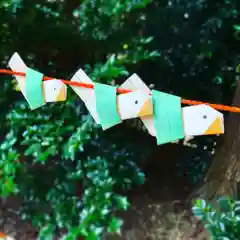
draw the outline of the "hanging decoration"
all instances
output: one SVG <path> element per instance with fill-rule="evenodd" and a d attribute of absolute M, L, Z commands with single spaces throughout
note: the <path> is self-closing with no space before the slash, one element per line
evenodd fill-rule
<path fill-rule="evenodd" d="M 37 109 L 49 102 L 65 101 L 67 97 L 67 84 L 71 87 L 84 103 L 95 121 L 102 126 L 102 130 L 106 130 L 118 124 L 127 119 L 140 118 L 142 122 L 148 130 L 149 134 L 156 137 L 158 145 L 167 143 L 188 137 L 201 135 L 224 134 L 224 121 L 223 114 L 217 110 L 236 112 L 240 112 L 240 108 L 206 103 L 183 99 L 174 95 L 155 90 L 150 90 L 137 74 L 134 74 L 125 81 L 119 88 L 109 85 L 93 82 L 81 68 L 74 75 L 70 81 L 50 78 L 45 76 L 41 73 L 26 66 L 18 53 L 14 53 L 10 59 L 8 65 L 12 71 L 3 69 L 0 69 L 0 73 L 15 75 L 20 90 L 27 101 L 31 110 Z M 182 103 L 194 106 L 181 107 Z"/>
<path fill-rule="evenodd" d="M 36 71 L 32 69 L 27 67 L 21 58 L 18 53 L 14 53 L 10 59 L 8 63 L 9 66 L 13 71 L 26 73 L 24 76 L 16 75 L 15 76 L 18 83 L 19 88 L 25 98 L 29 104 L 31 109 L 33 110 L 42 106 L 46 104 L 46 102 L 50 102 L 65 101 L 67 96 L 67 88 L 65 84 L 61 80 L 53 79 L 50 81 L 43 81 L 43 74 Z"/>

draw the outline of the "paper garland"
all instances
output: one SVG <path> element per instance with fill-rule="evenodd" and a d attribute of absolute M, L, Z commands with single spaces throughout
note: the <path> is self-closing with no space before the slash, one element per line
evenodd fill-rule
<path fill-rule="evenodd" d="M 26 98 L 32 110 L 37 108 L 45 104 L 44 99 L 44 97 L 42 89 L 42 80 L 44 75 L 30 68 L 27 68 L 26 73 Z"/>
<path fill-rule="evenodd" d="M 121 120 L 119 115 L 117 111 L 116 94 L 116 87 L 111 86 L 105 84 L 95 83 L 94 91 L 96 98 L 96 107 L 98 115 L 100 119 L 100 122 L 102 126 L 103 130 L 105 130 L 117 124 L 121 123 Z"/>
<path fill-rule="evenodd" d="M 61 80 L 53 79 L 50 81 L 43 81 L 43 74 L 36 71 L 27 67 L 21 58 L 18 53 L 14 53 L 10 59 L 8 63 L 9 67 L 14 71 L 19 72 L 24 72 L 26 75 L 26 77 L 22 75 L 17 75 L 15 76 L 18 83 L 18 86 L 23 95 L 28 102 L 32 110 L 42 106 L 46 104 L 46 102 L 52 102 L 65 101 L 67 96 L 67 88 L 65 84 Z M 36 100 L 35 98 L 36 95 Z"/>
<path fill-rule="evenodd" d="M 97 123 L 105 130 L 122 122 L 122 120 L 139 117 L 147 128 L 150 134 L 156 137 L 158 145 L 163 144 L 184 138 L 186 136 L 191 136 L 215 134 L 220 134 L 224 133 L 223 114 L 204 104 L 190 107 L 181 107 L 181 98 L 173 95 L 154 90 L 152 92 L 135 73 L 121 85 L 126 86 L 133 91 L 127 91 L 123 94 L 117 95 L 117 88 L 109 85 L 99 83 L 95 83 L 86 75 L 82 69 L 79 69 L 70 81 L 85 84 L 92 84 L 95 88 L 85 88 L 77 86 L 71 86 L 76 93 L 84 102 L 86 106 Z M 60 80 L 56 79 L 47 81 L 43 81 L 44 75 L 27 67 L 16 52 L 9 61 L 9 65 L 12 70 L 18 72 L 25 72 L 26 76 L 16 76 L 20 89 L 27 100 L 31 109 L 35 109 L 43 105 L 47 102 L 62 101 L 66 100 L 67 90 L 64 80 Z"/>
<path fill-rule="evenodd" d="M 181 106 L 181 98 L 176 96 L 153 90 L 152 93 L 153 102 L 154 110 L 153 114 L 154 124 L 156 131 L 157 144 L 162 144 L 177 140 L 184 138 L 184 134 L 182 117 Z"/>

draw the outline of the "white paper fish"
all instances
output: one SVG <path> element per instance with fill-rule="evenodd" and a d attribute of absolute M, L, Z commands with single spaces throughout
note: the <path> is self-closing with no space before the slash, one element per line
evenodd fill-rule
<path fill-rule="evenodd" d="M 201 104 L 201 105 L 182 107 L 182 113 L 184 133 L 186 137 L 192 136 L 205 135 L 216 134 L 220 134 L 224 133 L 224 121 L 223 114 L 207 105 Z M 128 89 L 135 90 L 140 90 L 145 91 L 148 95 L 152 92 L 147 86 L 140 78 L 137 74 L 133 74 L 121 87 Z M 146 127 L 152 136 L 156 136 L 156 131 L 154 126 L 153 115 L 149 116 L 140 117 L 143 123 Z"/>
<path fill-rule="evenodd" d="M 52 102 L 65 101 L 67 96 L 67 88 L 65 84 L 60 80 L 56 79 L 51 80 L 43 81 L 43 91 L 45 103 L 48 102 Z M 14 53 L 10 59 L 8 63 L 8 64 L 12 71 L 26 73 L 27 67 L 21 58 L 18 53 Z M 26 83 L 25 76 L 21 76 L 15 75 L 16 79 L 18 83 L 18 86 L 25 98 L 26 100 Z"/>
<path fill-rule="evenodd" d="M 152 115 L 153 110 L 152 106 L 151 97 L 145 92 L 140 89 L 136 89 L 138 90 L 132 92 L 123 94 L 117 95 L 117 109 L 121 119 L 122 120 L 139 117 L 144 116 Z M 99 118 L 96 109 L 96 100 L 94 92 L 94 89 L 86 88 L 75 86 L 71 86 L 72 88 L 85 104 L 88 109 L 96 122 L 100 124 Z M 79 69 L 72 78 L 71 81 L 84 83 L 91 84 L 95 84 L 86 74 L 82 69 Z"/>

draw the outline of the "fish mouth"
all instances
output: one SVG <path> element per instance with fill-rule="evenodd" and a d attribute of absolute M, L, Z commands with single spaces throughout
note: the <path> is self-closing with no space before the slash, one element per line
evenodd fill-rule
<path fill-rule="evenodd" d="M 56 101 L 65 101 L 66 99 L 67 93 L 67 89 L 65 85 L 63 85 L 60 89 L 60 90 L 56 98 Z"/>
<path fill-rule="evenodd" d="M 220 134 L 223 134 L 224 132 L 224 127 L 222 119 L 219 117 L 217 117 L 207 130 L 204 133 L 204 135 Z"/>
<path fill-rule="evenodd" d="M 143 105 L 141 108 L 139 114 L 138 112 L 138 117 L 148 116 L 153 114 L 153 107 L 151 99 L 148 99 Z"/>

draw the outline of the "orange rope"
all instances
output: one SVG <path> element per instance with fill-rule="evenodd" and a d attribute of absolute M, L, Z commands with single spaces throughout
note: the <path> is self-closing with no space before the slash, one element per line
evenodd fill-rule
<path fill-rule="evenodd" d="M 223 111 L 234 112 L 240 112 L 240 107 L 235 107 L 218 104 L 213 104 L 206 102 L 197 101 L 191 100 L 183 99 L 181 100 L 183 104 L 191 105 L 195 105 L 204 104 L 208 105 L 217 110 Z M 76 86 L 93 89 L 94 87 L 94 85 L 92 84 L 77 82 L 62 79 L 58 79 L 60 80 L 67 85 Z M 4 69 L 0 69 L 0 74 L 15 75 L 21 76 L 25 76 L 25 73 L 21 72 L 15 72 L 10 70 Z M 120 88 L 117 88 L 117 93 L 122 94 L 132 92 L 132 90 Z M 52 80 L 53 78 L 45 76 L 43 78 L 44 81 L 48 80 Z"/>
<path fill-rule="evenodd" d="M 0 232 L 0 236 L 1 238 L 6 237 L 8 236 L 4 234 L 5 233 Z"/>

